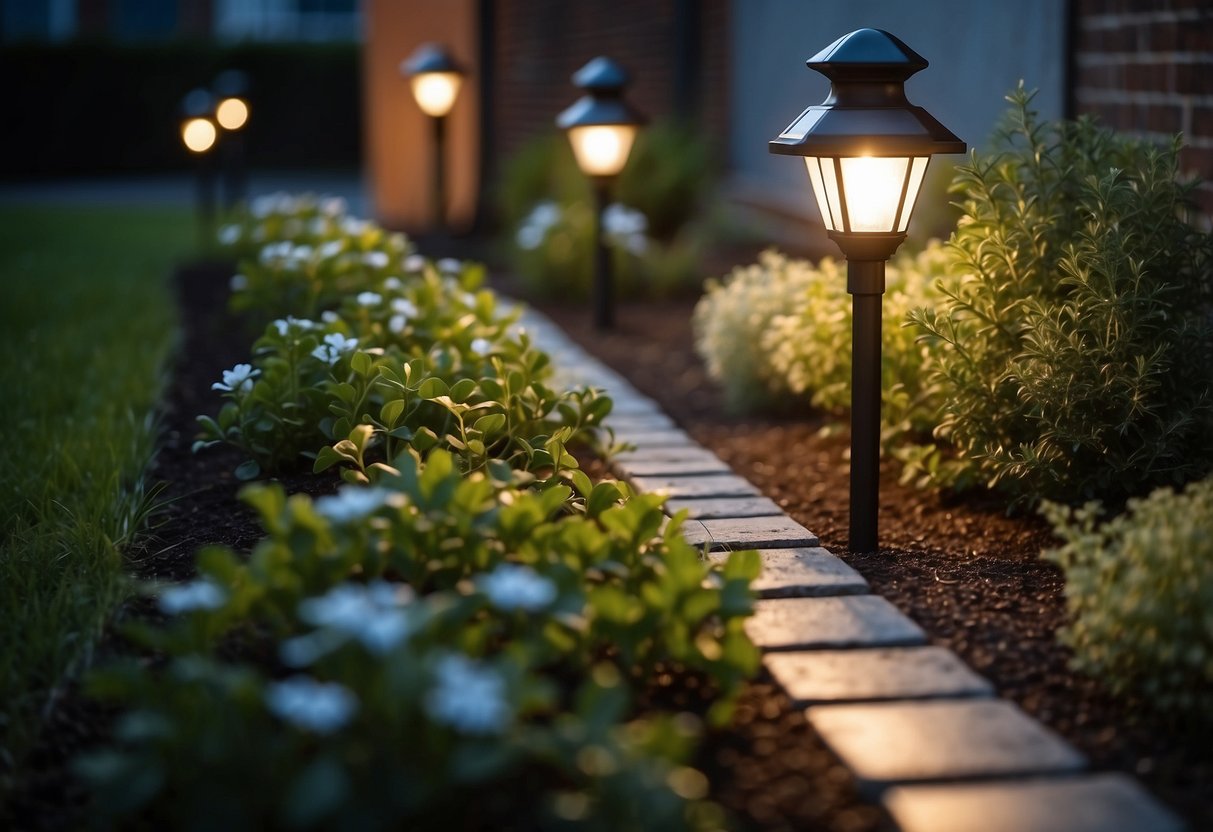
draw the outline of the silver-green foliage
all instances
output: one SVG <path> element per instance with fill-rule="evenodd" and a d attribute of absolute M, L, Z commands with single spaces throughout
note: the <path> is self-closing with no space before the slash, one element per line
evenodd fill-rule
<path fill-rule="evenodd" d="M 1073 621 L 1060 635 L 1075 652 L 1074 663 L 1079 669 L 1104 678 L 1116 693 L 1140 693 L 1156 707 L 1207 717 L 1213 710 L 1213 481 L 1212 477 L 1190 484 L 1182 493 L 1160 488 L 1146 498 L 1129 500 L 1127 513 L 1099 526 L 1100 505 L 1092 502 L 1077 510 L 1046 502 L 1044 510 L 1064 544 L 1043 554 L 1065 571 L 1067 603 Z"/>
<path fill-rule="evenodd" d="M 852 302 L 846 291 L 845 263 L 827 257 L 816 265 L 767 250 L 754 265 L 736 268 L 724 281 L 710 281 L 694 317 L 697 349 L 713 378 L 724 388 L 729 403 L 741 411 L 803 397 L 819 408 L 837 415 L 850 409 Z M 934 241 L 919 253 L 903 253 L 887 265 L 882 358 L 884 441 L 909 432 L 925 432 L 933 429 L 938 411 L 928 380 L 932 346 L 903 325 L 909 310 L 934 302 L 933 282 L 946 273 L 950 262 L 948 252 Z"/>
<path fill-rule="evenodd" d="M 944 296 L 934 309 L 918 310 L 912 317 L 922 333 L 940 341 L 938 378 L 944 411 L 937 435 L 953 445 L 959 458 L 935 471 L 938 480 L 996 486 L 1025 503 L 1047 498 L 1071 502 L 1094 497 L 1116 499 L 1204 474 L 1213 458 L 1213 401 L 1209 370 L 1213 356 L 1213 320 L 1209 313 L 1213 240 L 1186 221 L 1188 188 L 1176 182 L 1177 145 L 1161 148 L 1102 129 L 1090 121 L 1042 123 L 1030 106 L 1032 96 L 1021 88 L 1009 97 L 1012 107 L 988 154 L 973 154 L 954 182 L 964 213 L 951 244 L 960 261 L 958 275 L 940 285 Z"/>

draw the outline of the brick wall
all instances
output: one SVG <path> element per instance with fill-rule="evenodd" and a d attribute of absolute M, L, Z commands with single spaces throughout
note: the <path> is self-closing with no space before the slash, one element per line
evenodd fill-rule
<path fill-rule="evenodd" d="M 1179 159 L 1182 170 L 1205 181 L 1195 194 L 1207 225 L 1213 216 L 1213 2 L 1209 0 L 1073 0 L 1072 106 L 1075 113 L 1091 113 L 1111 127 L 1166 142 L 1175 132 L 1182 132 L 1186 146 Z"/>
<path fill-rule="evenodd" d="M 698 91 L 694 105 L 708 134 L 724 142 L 728 134 L 728 2 L 724 0 L 526 0 L 497 0 L 494 7 L 493 115 L 489 138 L 497 158 L 506 158 L 530 138 L 554 131 L 554 117 L 578 97 L 569 77 L 588 60 L 598 55 L 610 56 L 628 69 L 633 80 L 628 99 L 652 120 L 675 113 L 681 19 L 688 13 L 698 17 L 699 36 L 694 47 L 699 56 Z"/>

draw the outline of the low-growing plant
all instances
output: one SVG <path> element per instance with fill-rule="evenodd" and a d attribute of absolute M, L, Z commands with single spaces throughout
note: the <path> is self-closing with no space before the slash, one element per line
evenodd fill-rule
<path fill-rule="evenodd" d="M 737 268 L 722 281 L 708 281 L 706 293 L 696 307 L 693 320 L 697 349 L 712 378 L 723 387 L 729 405 L 739 411 L 785 406 L 801 398 L 834 415 L 850 409 L 852 304 L 846 289 L 845 263 L 826 257 L 816 265 L 769 250 L 762 254 L 757 264 Z M 882 351 L 882 438 L 887 445 L 908 434 L 929 432 L 937 422 L 937 406 L 929 379 L 931 347 L 902 325 L 908 311 L 931 301 L 934 281 L 948 270 L 949 255 L 939 243 L 931 242 L 917 254 L 902 253 L 887 265 L 883 309 L 885 320 Z"/>
<path fill-rule="evenodd" d="M 280 485 L 253 486 L 246 493 L 268 533 L 247 562 L 229 550 L 214 547 L 200 554 L 200 579 L 162 592 L 159 605 L 173 618 L 166 628 L 130 627 L 131 637 L 173 657 L 154 674 L 134 664 L 98 675 L 93 693 L 127 707 L 116 732 L 117 746 L 83 759 L 80 768 L 97 790 L 106 817 L 133 816 L 174 826 L 188 818 L 243 828 L 317 827 L 362 818 L 392 827 L 454 817 L 535 827 L 566 821 L 604 829 L 660 819 L 662 828 L 697 828 L 721 822 L 718 809 L 702 802 L 707 780 L 685 765 L 698 729 L 690 715 L 634 714 L 635 692 L 647 688 L 660 667 L 704 674 L 721 696 L 708 717 L 724 721 L 741 682 L 757 668 L 758 655 L 741 626 L 753 603 L 748 584 L 759 568 L 756 552 L 734 553 L 722 569 L 708 564 L 682 539 L 677 518 L 664 527 L 659 497 L 631 495 L 625 486 L 571 478 L 585 503 L 583 514 L 564 514 L 568 485 L 521 491 L 479 475 L 461 475 L 448 454 L 435 450 L 424 465 L 407 452 L 376 488 L 348 487 L 330 498 L 286 497 Z M 218 660 L 226 633 L 272 642 L 282 671 L 272 677 L 243 664 Z"/>
<path fill-rule="evenodd" d="M 944 415 L 936 432 L 958 455 L 943 465 L 933 456 L 924 470 L 935 483 L 983 484 L 1027 504 L 1043 498 L 1074 502 L 1096 497 L 1113 500 L 1204 474 L 1213 458 L 1213 391 L 1208 368 L 1213 357 L 1212 281 L 1213 239 L 1188 222 L 1190 188 L 1175 181 L 1178 143 L 1162 148 L 1100 128 L 1092 121 L 1041 123 L 1021 85 L 989 154 L 974 153 L 953 184 L 965 213 L 951 243 L 958 260 L 957 274 L 941 283 L 942 301 L 911 316 L 919 331 L 938 343 L 936 376 Z"/>
<path fill-rule="evenodd" d="M 1043 557 L 1059 565 L 1066 575 L 1066 598 L 1071 621 L 1059 637 L 1074 650 L 1074 667 L 1104 680 L 1116 694 L 1137 694 L 1148 707 L 1206 721 L 1213 712 L 1213 541 L 1213 481 L 1213 477 L 1189 484 L 1182 492 L 1160 488 L 1147 497 L 1130 499 L 1124 514 L 1101 523 L 1102 507 L 1093 502 L 1077 509 L 1046 502 L 1042 508 L 1064 545 L 1045 552 Z"/>

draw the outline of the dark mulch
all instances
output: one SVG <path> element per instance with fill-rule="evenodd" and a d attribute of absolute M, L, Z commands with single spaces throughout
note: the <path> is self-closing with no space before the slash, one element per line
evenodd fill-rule
<path fill-rule="evenodd" d="M 1198 829 L 1213 829 L 1213 739 L 1209 732 L 1149 709 L 1148 703 L 1115 701 L 1097 682 L 1068 670 L 1069 652 L 1055 641 L 1054 632 L 1065 623 L 1064 579 L 1058 570 L 1038 558 L 1051 539 L 1049 528 L 1036 516 L 1007 517 L 993 501 L 950 498 L 899 485 L 897 466 L 887 461 L 882 467 L 879 553 L 862 555 L 847 552 L 849 473 L 845 455 L 849 440 L 844 430 L 821 430 L 832 422 L 807 408 L 793 418 L 732 417 L 693 351 L 692 300 L 620 305 L 615 332 L 595 332 L 582 305 L 537 303 L 584 347 L 627 377 L 640 391 L 655 399 L 684 429 L 754 483 L 867 578 L 875 592 L 888 598 L 922 625 L 934 643 L 949 647 L 996 685 L 1000 693 L 1064 736 L 1090 758 L 1093 768 L 1133 773 Z M 804 768 L 799 743 L 815 747 L 817 740 L 798 730 L 794 743 L 775 740 L 790 772 Z M 806 798 L 798 807 L 779 807 L 781 821 L 793 829 L 813 819 L 807 808 L 815 798 Z M 735 783 L 751 775 L 734 766 Z M 767 813 L 752 816 L 766 823 Z"/>

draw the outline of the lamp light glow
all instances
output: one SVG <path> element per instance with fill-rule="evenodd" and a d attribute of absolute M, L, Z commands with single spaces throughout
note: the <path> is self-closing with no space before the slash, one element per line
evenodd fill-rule
<path fill-rule="evenodd" d="M 221 128 L 231 131 L 238 130 L 246 124 L 249 116 L 249 107 L 245 101 L 237 97 L 231 97 L 221 100 L 216 110 L 216 120 Z"/>
<path fill-rule="evenodd" d="M 592 176 L 614 176 L 622 170 L 628 159 L 636 134 L 636 127 L 632 125 L 592 125 L 570 128 L 569 138 L 579 168 L 586 174 Z"/>
<path fill-rule="evenodd" d="M 429 116 L 440 117 L 447 115 L 453 107 L 461 85 L 462 77 L 456 72 L 428 72 L 412 76 L 411 83 L 413 95 L 420 109 Z"/>
<path fill-rule="evenodd" d="M 203 153 L 207 151 L 215 144 L 217 133 L 215 126 L 209 119 L 197 117 L 186 120 L 182 126 L 181 133 L 182 139 L 187 149 L 195 153 Z"/>

